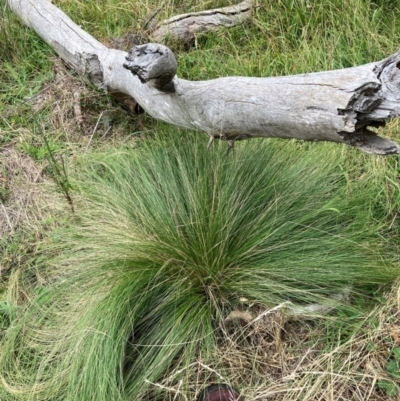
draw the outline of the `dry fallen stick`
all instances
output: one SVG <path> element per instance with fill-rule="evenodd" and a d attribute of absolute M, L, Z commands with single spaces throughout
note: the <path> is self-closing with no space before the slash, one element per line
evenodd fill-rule
<path fill-rule="evenodd" d="M 45 0 L 7 0 L 8 4 L 24 23 L 34 29 L 75 71 L 87 75 L 93 83 L 117 97 L 131 98 L 138 102 L 142 108 L 155 118 L 185 128 L 205 132 L 213 138 L 227 139 L 231 143 L 236 140 L 258 137 L 295 138 L 306 140 L 329 141 L 343 143 L 354 146 L 367 153 L 387 155 L 400 153 L 399 144 L 378 136 L 368 128 L 385 125 L 385 120 L 400 116 L 400 51 L 384 60 L 352 68 L 293 76 L 270 78 L 233 77 L 194 82 L 180 79 L 175 75 L 177 66 L 172 51 L 164 46 L 156 44 L 138 46 L 131 51 L 127 59 L 125 52 L 107 48 L 74 23 L 60 10 Z"/>
<path fill-rule="evenodd" d="M 204 33 L 209 31 L 216 30 L 222 27 L 231 27 L 244 22 L 250 18 L 253 5 L 253 1 L 249 0 L 245 0 L 239 4 L 233 6 L 214 9 L 193 13 L 189 13 L 176 16 L 166 20 L 157 25 L 151 33 L 151 38 L 158 42 L 162 42 L 168 36 L 172 37 L 179 40 L 187 42 L 193 40 L 197 33 Z"/>

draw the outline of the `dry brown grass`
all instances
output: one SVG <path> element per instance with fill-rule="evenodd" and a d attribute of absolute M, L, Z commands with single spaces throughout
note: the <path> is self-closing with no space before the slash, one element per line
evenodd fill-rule
<path fill-rule="evenodd" d="M 6 255 L 5 248 L 13 236 L 27 233 L 32 237 L 39 238 L 48 224 L 53 224 L 60 214 L 68 213 L 70 207 L 57 184 L 49 173 L 48 155 L 37 159 L 30 157 L 29 149 L 46 149 L 43 134 L 51 141 L 62 143 L 61 155 L 53 155 L 59 163 L 61 158 L 67 162 L 72 160 L 77 154 L 87 152 L 91 147 L 108 146 L 125 141 L 131 137 L 136 138 L 130 133 L 137 128 L 134 124 L 138 122 L 138 118 L 130 115 L 111 99 L 90 88 L 86 79 L 70 71 L 59 58 L 53 58 L 54 79 L 45 82 L 37 94 L 29 98 L 25 98 L 25 102 L 8 108 L 3 116 L 6 120 L 20 114 L 26 114 L 28 104 L 33 119 L 38 121 L 32 125 L 38 129 L 9 124 L 13 139 L 0 149 L 0 256 Z M 14 264 L 7 255 L 0 258 L 0 278 Z M 23 238 L 21 245 L 26 244 Z"/>
<path fill-rule="evenodd" d="M 240 391 L 247 401 L 265 400 L 282 401 L 304 400 L 311 401 L 372 401 L 397 400 L 396 396 L 391 398 L 376 385 L 381 380 L 394 380 L 385 368 L 393 346 L 400 346 L 400 282 L 397 282 L 386 296 L 386 302 L 373 310 L 369 315 L 360 320 L 359 327 L 347 341 L 334 345 L 326 343 L 325 326 L 312 321 L 290 320 L 278 310 L 265 316 L 253 324 L 240 322 L 235 329 L 221 330 L 219 349 L 213 363 L 205 364 L 200 360 L 190 365 L 188 373 L 181 370 L 174 371 L 161 383 L 153 383 L 154 390 L 164 392 L 164 400 L 192 400 L 207 384 L 221 382 L 230 384 L 237 388 L 241 386 Z M 246 310 L 254 316 L 263 312 L 257 306 Z"/>
<path fill-rule="evenodd" d="M 39 123 L 45 135 L 50 138 L 62 135 L 62 139 L 72 155 L 77 152 L 85 151 L 93 138 L 94 134 L 103 138 L 112 132 L 119 134 L 125 129 L 117 124 L 111 125 L 107 112 L 114 113 L 122 113 L 118 107 L 104 100 L 104 96 L 90 89 L 86 80 L 69 71 L 59 58 L 54 58 L 54 80 L 45 83 L 38 93 L 26 101 L 30 106 L 33 115 L 37 115 L 45 110 L 51 110 L 46 115 L 46 120 Z M 43 140 L 30 130 L 20 128 L 16 140 L 0 149 L 0 206 L 0 238 L 13 233 L 20 227 L 35 228 L 37 220 L 42 220 L 54 210 L 49 206 L 54 195 L 54 187 L 53 182 L 46 172 L 48 161 L 37 161 L 28 156 L 21 148 L 20 143 L 42 144 Z M 11 107 L 8 117 L 18 112 L 18 107 Z M 101 98 L 106 104 L 97 105 L 96 98 Z M 61 197 L 57 195 L 57 204 Z"/>
<path fill-rule="evenodd" d="M 51 176 L 47 173 L 48 159 L 35 160 L 24 150 L 22 144 L 29 143 L 33 146 L 37 143 L 42 142 L 42 138 L 38 138 L 36 133 L 27 128 L 18 128 L 16 139 L 0 149 L 0 188 L 1 192 L 0 207 L 0 248 L 2 242 L 6 247 L 15 235 L 20 235 L 21 247 L 29 247 L 28 242 L 33 243 L 41 237 L 46 226 L 52 225 L 59 215 L 69 208 Z M 80 86 L 78 79 L 70 76 L 61 62 L 55 59 L 55 79 L 45 84 L 38 94 L 27 100 L 33 115 L 39 113 L 47 107 L 52 109 L 44 123 L 47 129 L 53 132 L 65 129 L 66 135 L 76 132 L 78 124 L 73 114 L 74 102 L 74 94 Z M 0 274 L 2 278 L 7 270 L 18 263 L 13 260 L 16 256 L 14 251 L 7 255 L 4 251 L 5 257 L 0 259 Z M 19 112 L 18 106 L 10 108 L 10 116 Z"/>
<path fill-rule="evenodd" d="M 124 140 L 133 131 L 138 132 L 142 127 L 141 118 L 132 113 L 129 107 L 111 97 L 90 87 L 89 81 L 84 77 L 78 75 L 72 71 L 58 58 L 52 58 L 54 77 L 51 81 L 45 83 L 39 92 L 25 101 L 31 106 L 31 110 L 34 115 L 42 113 L 47 115 L 45 121 L 41 121 L 41 127 L 49 137 L 61 135 L 65 144 L 85 148 L 89 143 L 92 147 L 95 141 L 98 147 L 104 142 L 117 144 Z"/>
<path fill-rule="evenodd" d="M 0 150 L 0 162 L 3 184 L 7 191 L 7 195 L 5 199 L 4 203 L 0 203 L 0 237 L 15 233 L 22 226 L 26 229 L 36 232 L 38 227 L 38 221 L 43 221 L 54 216 L 54 213 L 61 208 L 60 196 L 55 192 L 54 184 L 45 176 L 44 171 L 46 164 L 44 163 L 39 164 L 26 155 L 11 147 Z"/>
<path fill-rule="evenodd" d="M 61 195 L 57 190 L 53 181 L 44 174 L 45 164 L 39 164 L 26 155 L 9 146 L 10 148 L 0 149 L 0 175 L 2 179 L 2 184 L 6 190 L 5 195 L 0 203 L 0 287 L 7 288 L 10 272 L 21 265 L 25 259 L 34 249 L 38 241 L 42 237 L 44 230 L 57 223 L 57 216 L 63 215 L 67 206 Z"/>
<path fill-rule="evenodd" d="M 53 58 L 54 68 L 54 79 L 46 83 L 38 93 L 27 100 L 31 107 L 33 113 L 38 113 L 46 109 L 50 110 L 46 123 L 51 131 L 61 131 L 70 139 L 74 142 L 80 142 L 81 137 L 90 136 L 93 131 L 94 125 L 101 111 L 96 108 L 96 98 L 100 97 L 97 93 L 89 88 L 87 80 L 69 71 L 62 61 L 57 58 Z M 98 126 L 98 130 L 101 131 L 105 124 Z"/>

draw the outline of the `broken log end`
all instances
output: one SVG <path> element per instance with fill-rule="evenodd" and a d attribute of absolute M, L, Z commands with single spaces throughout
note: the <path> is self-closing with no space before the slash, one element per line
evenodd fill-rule
<path fill-rule="evenodd" d="M 386 138 L 383 138 L 377 135 L 373 132 L 366 130 L 363 136 L 360 140 L 353 141 L 349 144 L 355 147 L 364 152 L 370 154 L 385 156 L 400 154 L 400 147 L 397 143 Z"/>
<path fill-rule="evenodd" d="M 133 47 L 129 52 L 126 58 L 127 62 L 123 64 L 124 68 L 131 70 L 132 74 L 138 77 L 142 83 L 151 83 L 159 90 L 165 92 L 174 92 L 174 86 L 172 81 L 176 74 L 177 68 L 177 62 L 174 53 L 167 47 L 160 44 L 152 43 L 147 44 Z"/>

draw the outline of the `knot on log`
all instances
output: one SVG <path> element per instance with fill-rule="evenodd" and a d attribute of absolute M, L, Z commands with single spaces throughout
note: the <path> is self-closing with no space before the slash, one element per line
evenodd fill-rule
<path fill-rule="evenodd" d="M 133 47 L 129 52 L 126 58 L 127 62 L 122 65 L 129 70 L 140 79 L 143 84 L 153 80 L 154 86 L 159 90 L 166 92 L 174 92 L 174 86 L 172 81 L 176 74 L 177 68 L 177 62 L 174 53 L 167 47 L 160 44 L 149 43 L 147 44 Z"/>

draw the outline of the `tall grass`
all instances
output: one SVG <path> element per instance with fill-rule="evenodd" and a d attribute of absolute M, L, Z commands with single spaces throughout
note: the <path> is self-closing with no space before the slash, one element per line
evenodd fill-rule
<path fill-rule="evenodd" d="M 257 140 L 239 147 L 227 157 L 225 146 L 215 146 L 207 152 L 204 141 L 189 139 L 158 139 L 157 143 L 144 144 L 139 149 L 96 154 L 79 161 L 80 181 L 74 184 L 82 191 L 77 204 L 78 221 L 52 235 L 52 242 L 43 249 L 44 255 L 53 255 L 49 261 L 37 263 L 22 273 L 19 284 L 30 301 L 18 309 L 16 317 L 1 343 L 0 368 L 2 384 L 0 395 L 3 400 L 149 400 L 149 383 L 156 382 L 172 369 L 183 368 L 193 361 L 207 362 L 215 346 L 217 333 L 227 315 L 239 305 L 240 297 L 267 307 L 286 301 L 295 303 L 320 302 L 350 283 L 357 287 L 390 281 L 397 273 L 378 251 L 375 233 L 380 227 L 371 219 L 371 206 L 375 193 L 355 184 L 350 194 L 347 180 L 336 164 L 342 158 L 339 147 L 321 159 L 321 148 Z M 162 399 L 152 392 L 152 399 Z"/>

